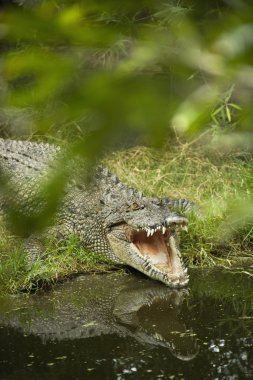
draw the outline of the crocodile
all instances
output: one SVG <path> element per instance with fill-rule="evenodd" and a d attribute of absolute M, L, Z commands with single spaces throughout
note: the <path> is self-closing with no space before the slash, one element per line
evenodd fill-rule
<path fill-rule="evenodd" d="M 64 242 L 72 235 L 76 236 L 81 245 L 90 252 L 100 253 L 117 263 L 132 267 L 153 279 L 175 288 L 186 286 L 189 280 L 187 270 L 179 250 L 179 234 L 181 230 L 188 230 L 188 218 L 181 212 L 191 210 L 194 204 L 188 200 L 182 199 L 147 197 L 141 191 L 134 189 L 123 183 L 105 167 L 97 165 L 90 169 L 92 180 L 84 179 L 84 171 L 80 169 L 83 161 L 78 157 L 68 156 L 64 148 L 52 144 L 0 139 L 0 170 L 3 184 L 0 199 L 0 208 L 4 216 L 8 216 L 13 210 L 23 217 L 22 222 L 26 225 L 27 217 L 43 215 L 44 211 L 55 206 L 54 216 L 42 234 L 34 233 L 26 237 L 25 244 L 26 250 L 33 261 L 44 253 L 44 236 L 51 236 Z M 57 202 L 50 202 L 50 192 L 55 192 L 51 185 L 47 187 L 47 197 L 44 184 L 49 182 L 57 176 L 62 167 L 70 167 L 62 195 Z"/>

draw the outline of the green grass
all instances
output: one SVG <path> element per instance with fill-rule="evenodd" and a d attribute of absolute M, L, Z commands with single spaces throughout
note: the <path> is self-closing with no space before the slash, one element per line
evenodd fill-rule
<path fill-rule="evenodd" d="M 39 260 L 35 262 L 32 269 L 28 270 L 26 255 L 24 251 L 22 241 L 13 237 L 9 236 L 5 228 L 1 224 L 0 233 L 1 237 L 0 250 L 0 292 L 32 291 L 38 288 L 44 288 L 51 287 L 55 282 L 63 280 L 78 273 L 103 273 L 117 269 L 115 264 L 102 255 L 100 255 L 88 252 L 79 246 L 74 236 L 70 238 L 64 246 L 54 241 L 47 242 L 47 249 L 43 261 Z"/>
<path fill-rule="evenodd" d="M 158 152 L 149 148 L 137 148 L 113 154 L 106 162 L 112 171 L 118 175 L 123 182 L 141 190 L 147 195 L 164 196 L 171 196 L 177 198 L 186 198 L 197 203 L 203 209 L 203 217 L 200 218 L 191 213 L 188 217 L 190 221 L 189 233 L 182 232 L 180 246 L 188 265 L 200 267 L 228 266 L 246 259 L 253 261 L 252 244 L 253 239 L 252 218 L 252 201 L 250 197 L 252 184 L 252 159 L 247 159 L 234 154 L 222 155 L 218 152 L 212 153 L 200 148 L 185 144 L 175 148 L 169 147 Z M 8 232 L 1 225 L 0 234 L 0 289 L 4 292 L 12 292 L 18 289 L 29 289 L 46 286 L 80 272 L 103 272 L 114 270 L 116 266 L 100 255 L 87 252 L 79 247 L 74 237 L 70 238 L 65 246 L 50 242 L 46 245 L 49 253 L 43 262 L 38 261 L 30 271 L 27 270 L 26 261 L 21 242 L 10 236 Z"/>

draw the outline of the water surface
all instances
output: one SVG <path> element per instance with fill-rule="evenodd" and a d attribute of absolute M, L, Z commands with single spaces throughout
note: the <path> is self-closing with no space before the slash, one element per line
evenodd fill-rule
<path fill-rule="evenodd" d="M 24 294 L 0 298 L 0 380 L 44 379 L 49 380 L 54 379 L 106 379 L 110 380 L 143 379 L 253 379 L 253 278 L 246 274 L 221 271 L 207 271 L 193 270 L 188 290 L 171 290 L 163 285 L 136 274 L 121 276 L 117 274 L 84 276 L 57 286 L 51 291 L 28 296 Z"/>

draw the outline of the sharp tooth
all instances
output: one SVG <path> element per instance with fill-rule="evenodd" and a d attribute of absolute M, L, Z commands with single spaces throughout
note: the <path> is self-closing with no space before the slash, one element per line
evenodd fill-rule
<path fill-rule="evenodd" d="M 183 230 L 187 232 L 188 232 L 188 225 L 187 227 L 186 225 L 182 227 L 182 231 Z"/>
<path fill-rule="evenodd" d="M 165 234 L 166 230 L 166 229 L 163 225 L 162 229 L 162 233 Z"/>
<path fill-rule="evenodd" d="M 155 232 L 154 228 L 153 230 L 152 228 L 150 233 L 151 237 Z"/>
<path fill-rule="evenodd" d="M 148 227 L 147 232 L 147 237 L 149 237 L 151 235 L 151 231 Z"/>

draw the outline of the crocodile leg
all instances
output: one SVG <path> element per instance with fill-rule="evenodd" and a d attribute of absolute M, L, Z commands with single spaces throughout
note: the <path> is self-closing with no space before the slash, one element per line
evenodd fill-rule
<path fill-rule="evenodd" d="M 70 235 L 70 231 L 63 225 L 57 226 L 47 228 L 43 233 L 39 233 L 33 234 L 24 240 L 24 249 L 27 255 L 27 265 L 30 270 L 38 260 L 43 261 L 47 254 L 46 251 L 46 243 L 50 240 L 59 242 L 60 241 L 65 243 Z"/>

